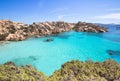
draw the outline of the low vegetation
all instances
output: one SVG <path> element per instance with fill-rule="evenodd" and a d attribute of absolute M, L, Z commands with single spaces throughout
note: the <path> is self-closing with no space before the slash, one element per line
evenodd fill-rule
<path fill-rule="evenodd" d="M 106 60 L 106 61 L 101 63 L 99 62 L 95 62 L 95 63 L 91 61 L 82 62 L 80 61 L 74 61 L 68 62 L 64 64 L 63 64 L 61 69 L 53 73 L 54 74 L 50 76 L 49 79 L 50 81 L 54 80 L 52 81 L 112 81 L 116 79 L 119 79 L 120 75 L 120 65 L 116 62 L 112 60 Z"/>
<path fill-rule="evenodd" d="M 111 60 L 107 60 L 104 62 L 96 62 L 88 61 L 84 62 L 76 60 L 74 60 L 69 62 L 68 62 L 62 65 L 60 69 L 56 71 L 50 76 L 49 77 L 45 76 L 45 75 L 29 65 L 18 67 L 13 63 L 11 62 L 6 63 L 2 65 L 0 65 L 0 81 L 120 81 L 120 65 L 115 61 Z"/>
<path fill-rule="evenodd" d="M 12 62 L 8 62 L 8 63 L 3 64 L 5 65 L 0 65 L 0 81 L 45 81 L 45 77 L 43 73 L 39 72 L 38 70 L 34 68 L 29 65 L 18 67 L 13 63 Z"/>

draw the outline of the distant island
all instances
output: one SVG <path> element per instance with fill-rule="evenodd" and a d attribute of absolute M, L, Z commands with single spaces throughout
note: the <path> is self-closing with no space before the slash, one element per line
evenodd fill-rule
<path fill-rule="evenodd" d="M 58 33 L 72 30 L 83 32 L 94 32 L 98 33 L 99 32 L 101 33 L 109 31 L 107 29 L 107 28 L 97 25 L 90 23 L 82 22 L 74 23 L 70 23 L 62 21 L 52 22 L 33 22 L 35 23 L 28 25 L 30 24 L 19 23 L 21 22 L 15 22 L 8 20 L 0 20 L 0 41 L 19 41 L 24 40 L 32 36 L 38 37 L 54 34 L 58 34 Z"/>

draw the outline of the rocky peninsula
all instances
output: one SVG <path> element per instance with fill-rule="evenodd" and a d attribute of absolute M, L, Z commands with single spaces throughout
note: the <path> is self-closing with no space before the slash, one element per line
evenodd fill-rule
<path fill-rule="evenodd" d="M 85 62 L 80 61 L 76 60 L 75 60 L 68 62 L 62 65 L 60 69 L 56 71 L 50 76 L 46 76 L 41 72 L 40 72 L 36 69 L 29 65 L 19 67 L 14 64 L 15 63 L 9 62 L 8 62 L 2 65 L 0 65 L 0 81 L 120 81 L 120 65 L 115 61 L 111 60 L 107 60 L 103 62 L 93 62 L 89 60 Z"/>
<path fill-rule="evenodd" d="M 57 34 L 59 33 L 68 31 L 73 30 L 80 32 L 94 32 L 98 33 L 99 32 L 101 33 L 109 31 L 107 29 L 107 28 L 99 26 L 100 25 L 96 25 L 91 23 L 82 22 L 74 23 L 70 23 L 61 21 L 53 22 L 35 22 L 32 24 L 26 24 L 18 22 L 14 22 L 9 20 L 0 20 L 0 41 L 19 41 L 27 39 L 27 38 L 32 36 L 39 37 L 53 34 Z"/>

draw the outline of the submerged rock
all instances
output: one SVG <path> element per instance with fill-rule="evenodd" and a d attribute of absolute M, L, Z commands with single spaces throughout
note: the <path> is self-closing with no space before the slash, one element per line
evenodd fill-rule
<path fill-rule="evenodd" d="M 120 51 L 109 50 L 105 51 L 110 55 L 120 55 Z"/>
<path fill-rule="evenodd" d="M 33 60 L 37 60 L 36 56 L 29 56 L 29 58 Z"/>
<path fill-rule="evenodd" d="M 54 40 L 53 38 L 47 38 L 49 39 L 45 39 L 44 42 L 50 42 Z"/>

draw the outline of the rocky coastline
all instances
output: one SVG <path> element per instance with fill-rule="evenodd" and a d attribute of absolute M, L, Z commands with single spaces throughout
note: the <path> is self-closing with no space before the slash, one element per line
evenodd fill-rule
<path fill-rule="evenodd" d="M 39 37 L 40 37 L 53 34 L 57 34 L 59 33 L 68 31 L 73 30 L 80 32 L 90 32 L 103 33 L 108 31 L 107 28 L 99 26 L 100 25 L 96 25 L 91 23 L 82 22 L 74 23 L 70 23 L 61 21 L 53 22 L 35 22 L 32 24 L 26 24 L 18 22 L 14 22 L 9 20 L 0 20 L 0 41 L 21 41 L 27 39 L 27 38 L 32 36 Z"/>

